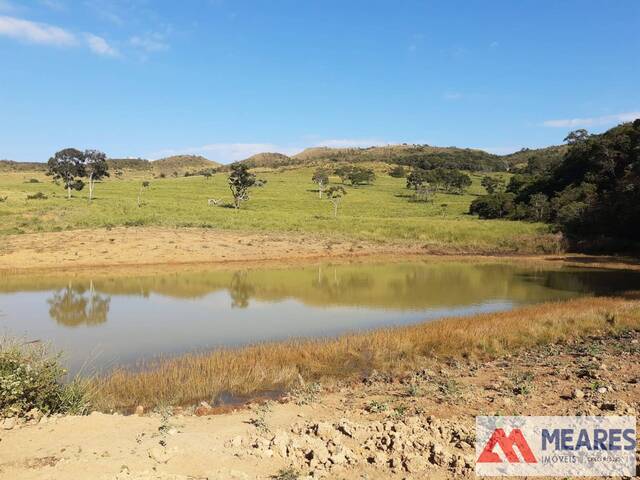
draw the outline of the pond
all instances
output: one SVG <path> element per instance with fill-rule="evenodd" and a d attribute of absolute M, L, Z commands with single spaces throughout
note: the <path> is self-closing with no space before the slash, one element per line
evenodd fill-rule
<path fill-rule="evenodd" d="M 270 268 L 229 270 L 203 269 L 162 274 L 152 273 L 135 276 L 110 276 L 106 274 L 63 276 L 0 276 L 0 333 L 48 343 L 62 351 L 71 372 L 103 371 L 118 365 L 134 366 L 146 359 L 214 348 L 296 337 L 331 336 L 346 332 L 385 326 L 411 324 L 445 317 L 506 310 L 522 305 L 594 294 L 603 295 L 640 287 L 640 272 L 511 263 L 486 263 L 418 260 L 399 263 L 352 264 L 327 264 L 290 268 Z"/>

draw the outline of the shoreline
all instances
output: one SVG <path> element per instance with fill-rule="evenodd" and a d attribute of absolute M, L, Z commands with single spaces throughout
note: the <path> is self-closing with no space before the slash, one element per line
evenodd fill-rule
<path fill-rule="evenodd" d="M 605 332 L 564 342 L 544 343 L 495 360 L 459 359 L 416 365 L 402 373 L 370 371 L 351 380 L 302 385 L 284 401 L 252 402 L 244 408 L 221 412 L 202 403 L 196 410 L 168 407 L 153 409 L 141 408 L 133 415 L 94 413 L 84 416 L 43 416 L 37 412 L 28 419 L 0 424 L 0 474 L 16 480 L 34 480 L 42 478 L 125 480 L 234 480 L 366 478 L 371 480 L 419 478 L 457 479 L 474 478 L 475 448 L 475 415 L 636 415 L 640 406 L 640 329 L 617 333 Z M 637 467 L 640 474 L 640 457 L 636 454 Z"/>
<path fill-rule="evenodd" d="M 6 242 L 0 249 L 0 275 L 58 275 L 63 268 L 65 274 L 79 275 L 83 274 L 124 276 L 144 273 L 173 272 L 204 269 L 273 268 L 332 262 L 345 263 L 400 262 L 404 260 L 419 260 L 488 262 L 531 262 L 580 267 L 640 270 L 640 260 L 624 256 L 574 254 L 570 253 L 543 254 L 527 252 L 497 251 L 472 245 L 467 250 L 408 242 L 378 242 L 341 238 L 329 239 L 313 235 L 270 233 L 250 233 L 239 231 L 186 228 L 182 229 L 155 227 L 121 227 L 110 230 L 92 229 L 5 236 Z"/>

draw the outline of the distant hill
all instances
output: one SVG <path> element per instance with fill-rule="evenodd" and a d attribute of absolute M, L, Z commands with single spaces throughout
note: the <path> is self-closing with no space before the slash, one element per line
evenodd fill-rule
<path fill-rule="evenodd" d="M 508 165 L 498 156 L 481 150 L 452 147 L 435 147 L 427 145 L 402 144 L 398 145 L 379 146 L 364 148 L 340 148 L 318 147 L 308 148 L 292 157 L 302 163 L 323 161 L 328 162 L 373 162 L 378 161 L 425 168 L 455 168 L 476 171 L 505 171 Z"/>
<path fill-rule="evenodd" d="M 425 168 L 450 168 L 474 171 L 538 170 L 552 163 L 559 163 L 567 150 L 566 144 L 537 149 L 523 149 L 512 154 L 500 156 L 476 149 L 409 144 L 401 144 L 363 148 L 341 148 L 319 147 L 308 148 L 293 156 L 272 152 L 259 153 L 241 161 L 251 168 L 277 168 L 294 165 L 305 166 L 326 163 L 380 162 Z M 175 175 L 194 174 L 215 169 L 227 170 L 228 166 L 197 155 L 176 155 L 153 161 L 139 158 L 108 159 L 109 166 L 112 171 L 147 172 L 153 175 Z M 8 160 L 0 160 L 0 172 L 46 171 L 46 163 L 30 162 L 16 162 Z"/>
<path fill-rule="evenodd" d="M 8 160 L 0 160 L 0 172 L 37 172 L 41 171 L 43 172 L 47 170 L 47 163 L 31 162 L 19 162 Z"/>
<path fill-rule="evenodd" d="M 254 155 L 241 161 L 249 167 L 254 168 L 258 167 L 267 168 L 274 168 L 299 163 L 301 163 L 296 159 L 280 153 L 265 152 Z"/>
<path fill-rule="evenodd" d="M 221 164 L 201 156 L 193 155 L 177 155 L 164 158 L 150 162 L 154 170 L 159 173 L 170 174 L 176 172 L 183 175 L 186 171 L 191 173 L 208 169 L 220 168 Z"/>
<path fill-rule="evenodd" d="M 124 159 L 108 159 L 107 162 L 110 170 L 115 171 L 121 170 L 124 171 L 151 171 L 153 168 L 151 164 L 148 160 L 139 158 L 128 158 Z"/>
<path fill-rule="evenodd" d="M 148 172 L 156 175 L 163 174 L 168 176 L 176 174 L 182 176 L 186 173 L 193 173 L 220 167 L 219 163 L 207 159 L 201 156 L 191 155 L 176 155 L 153 161 L 138 158 L 136 159 L 109 159 L 108 162 L 110 170 L 128 172 Z"/>
<path fill-rule="evenodd" d="M 559 145 L 535 149 L 531 149 L 525 148 L 517 152 L 507 155 L 503 155 L 502 159 L 509 163 L 510 168 L 517 170 L 538 169 L 544 168 L 552 164 L 558 164 L 562 160 L 568 149 L 568 145 Z"/>

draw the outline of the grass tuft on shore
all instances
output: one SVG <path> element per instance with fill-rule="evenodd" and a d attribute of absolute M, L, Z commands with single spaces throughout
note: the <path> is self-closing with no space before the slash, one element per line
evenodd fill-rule
<path fill-rule="evenodd" d="M 0 417 L 21 417 L 36 409 L 43 414 L 85 414 L 91 405 L 91 386 L 89 380 L 75 379 L 65 383 L 66 372 L 61 365 L 59 355 L 52 354 L 46 345 L 38 343 L 26 344 L 14 339 L 0 338 Z"/>
<path fill-rule="evenodd" d="M 475 315 L 470 317 L 446 319 L 407 327 L 387 328 L 365 333 L 345 335 L 335 339 L 299 340 L 257 345 L 235 349 L 224 349 L 202 354 L 191 354 L 155 363 L 142 371 L 116 370 L 107 376 L 93 379 L 93 387 L 98 393 L 98 407 L 104 410 L 129 410 L 140 404 L 150 408 L 157 405 L 188 405 L 203 400 L 211 401 L 222 392 L 238 395 L 249 395 L 272 390 L 287 390 L 298 384 L 301 376 L 305 381 L 318 381 L 355 378 L 372 370 L 399 374 L 429 362 L 451 358 L 491 359 L 535 346 L 577 340 L 584 336 L 640 328 L 640 303 L 636 295 L 625 298 L 589 298 L 535 305 L 507 312 Z"/>

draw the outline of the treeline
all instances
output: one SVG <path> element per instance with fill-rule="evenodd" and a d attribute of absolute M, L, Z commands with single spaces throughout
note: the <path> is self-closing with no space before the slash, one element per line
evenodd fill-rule
<path fill-rule="evenodd" d="M 340 162 L 351 163 L 380 161 L 424 170 L 440 169 L 496 172 L 508 170 L 508 163 L 498 156 L 479 150 L 450 147 L 448 148 L 433 147 L 426 145 L 408 145 L 406 146 L 382 147 L 374 147 L 367 149 L 347 149 L 327 151 L 322 160 L 329 162 Z"/>
<path fill-rule="evenodd" d="M 578 130 L 569 134 L 565 140 L 568 147 L 562 160 L 538 171 L 534 168 L 528 169 L 533 173 L 515 174 L 504 191 L 498 191 L 474 200 L 470 207 L 470 212 L 485 218 L 525 219 L 552 223 L 576 246 L 610 249 L 640 246 L 640 118 L 632 123 L 623 124 L 599 135 L 591 135 L 585 130 Z"/>

